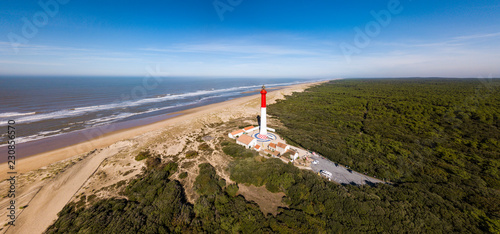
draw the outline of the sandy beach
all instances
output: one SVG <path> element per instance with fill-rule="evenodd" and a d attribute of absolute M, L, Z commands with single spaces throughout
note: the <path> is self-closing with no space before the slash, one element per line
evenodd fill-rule
<path fill-rule="evenodd" d="M 257 124 L 256 117 L 259 113 L 260 95 L 252 95 L 223 102 L 195 108 L 180 112 L 168 119 L 147 125 L 106 133 L 96 138 L 76 144 L 17 160 L 17 179 L 16 190 L 17 218 L 15 227 L 3 226 L 1 232 L 14 233 L 42 233 L 57 218 L 57 214 L 68 202 L 80 200 L 89 202 L 91 195 L 98 198 L 115 197 L 119 196 L 114 190 L 109 188 L 121 181 L 127 180 L 141 173 L 144 162 L 133 159 L 138 152 L 145 149 L 162 156 L 163 161 L 175 160 L 179 162 L 180 172 L 184 171 L 189 173 L 187 178 L 181 181 L 186 188 L 186 194 L 191 202 L 195 200 L 197 195 L 189 189 L 197 173 L 197 164 L 209 161 L 216 168 L 219 175 L 230 182 L 229 176 L 225 169 L 229 160 L 226 155 L 216 152 L 192 159 L 186 159 L 182 153 L 191 148 L 196 149 L 199 145 L 200 137 L 207 136 L 214 138 L 221 138 L 233 127 Z M 4 162 L 0 167 L 0 192 L 4 195 L 0 203 L 0 213 L 3 225 L 8 221 L 6 216 L 9 199 L 5 196 L 8 190 L 7 171 L 7 166 Z M 289 86 L 282 89 L 269 92 L 267 96 L 270 104 L 295 92 L 300 92 L 318 82 Z M 207 141 L 211 148 L 216 149 L 219 147 L 212 141 Z"/>

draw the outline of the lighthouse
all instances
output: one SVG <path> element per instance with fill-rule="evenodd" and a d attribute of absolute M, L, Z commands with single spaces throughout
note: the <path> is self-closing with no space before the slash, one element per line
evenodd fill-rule
<path fill-rule="evenodd" d="M 267 131 L 266 112 L 266 98 L 267 90 L 266 92 L 265 87 L 263 84 L 261 92 L 261 112 L 260 125 L 260 129 L 259 138 L 267 138 Z"/>

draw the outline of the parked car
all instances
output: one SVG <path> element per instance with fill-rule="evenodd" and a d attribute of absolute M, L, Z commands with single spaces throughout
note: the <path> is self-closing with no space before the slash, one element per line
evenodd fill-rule
<path fill-rule="evenodd" d="M 317 160 L 315 160 L 311 163 L 314 164 L 318 164 L 320 162 Z"/>
<path fill-rule="evenodd" d="M 322 170 L 320 170 L 320 173 L 324 176 L 328 178 L 330 178 L 332 175 L 332 173 L 328 171 Z"/>

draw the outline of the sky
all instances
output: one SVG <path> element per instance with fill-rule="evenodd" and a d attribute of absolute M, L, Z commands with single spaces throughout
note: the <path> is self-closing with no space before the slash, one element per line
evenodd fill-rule
<path fill-rule="evenodd" d="M 0 0 L 0 75 L 99 76 L 144 76 L 153 73 L 164 76 L 324 78 L 376 77 L 500 77 L 500 2 L 496 0 L 364 0 L 295 0 L 204 0 L 121 1 L 31 0 Z"/>

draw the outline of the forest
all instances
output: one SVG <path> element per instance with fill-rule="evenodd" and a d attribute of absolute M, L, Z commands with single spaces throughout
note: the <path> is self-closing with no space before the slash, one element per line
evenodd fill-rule
<path fill-rule="evenodd" d="M 442 221 L 456 222 L 462 218 L 471 224 L 463 224 L 466 231 L 478 228 L 483 231 L 500 232 L 500 79 L 346 79 L 329 83 L 311 88 L 304 92 L 292 95 L 268 108 L 270 114 L 279 119 L 284 126 L 277 131 L 291 143 L 317 152 L 335 162 L 348 166 L 354 170 L 391 181 L 394 184 L 386 189 L 372 188 L 366 190 L 377 190 L 376 196 L 380 193 L 388 194 L 391 199 L 411 204 L 420 201 L 414 205 L 424 208 L 436 209 L 435 215 L 444 212 L 449 214 L 438 218 Z M 453 224 L 455 228 L 463 225 Z"/>
<path fill-rule="evenodd" d="M 127 199 L 110 198 L 98 201 L 87 206 L 77 203 L 70 203 L 60 212 L 58 220 L 48 229 L 47 233 L 162 233 L 179 232 L 267 233 L 271 232 L 284 233 L 433 232 L 500 233 L 500 158 L 499 139 L 500 107 L 499 82 L 495 80 L 482 82 L 471 79 L 353 79 L 333 81 L 290 96 L 268 107 L 268 111 L 284 125 L 276 130 L 290 143 L 318 152 L 331 160 L 377 177 L 387 179 L 391 183 L 368 186 L 340 185 L 328 181 L 310 171 L 299 169 L 278 159 L 264 159 L 247 149 L 229 142 L 221 142 L 222 151 L 233 158 L 228 168 L 231 179 L 237 184 L 227 184 L 209 163 L 199 164 L 199 174 L 194 182 L 194 189 L 200 195 L 193 205 L 187 202 L 181 182 L 168 178 L 177 171 L 177 163 L 167 163 L 150 156 L 146 162 L 147 168 L 142 175 L 129 182 L 122 193 Z M 263 214 L 256 203 L 247 200 L 238 193 L 238 184 L 264 186 L 271 192 L 284 192 L 283 201 L 288 207 L 280 207 L 277 215 Z"/>

